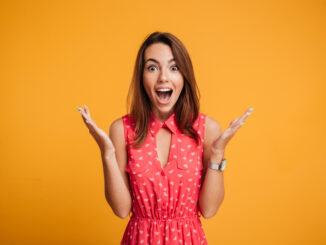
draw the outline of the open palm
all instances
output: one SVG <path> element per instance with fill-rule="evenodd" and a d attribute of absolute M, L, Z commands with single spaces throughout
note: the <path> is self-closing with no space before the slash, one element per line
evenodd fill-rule
<path fill-rule="evenodd" d="M 101 152 L 103 153 L 114 152 L 114 147 L 111 140 L 106 132 L 98 127 L 94 121 L 91 117 L 90 112 L 87 106 L 85 105 L 84 104 L 84 109 L 77 107 L 77 108 L 80 113 L 85 124 L 88 128 L 90 133 L 93 137 L 100 148 Z"/>
<path fill-rule="evenodd" d="M 222 133 L 220 137 L 215 140 L 212 145 L 212 148 L 213 152 L 224 152 L 227 144 L 235 134 L 239 128 L 243 125 L 246 119 L 251 113 L 253 110 L 253 108 L 250 108 L 239 118 L 234 119 L 229 125 L 229 127 Z"/>

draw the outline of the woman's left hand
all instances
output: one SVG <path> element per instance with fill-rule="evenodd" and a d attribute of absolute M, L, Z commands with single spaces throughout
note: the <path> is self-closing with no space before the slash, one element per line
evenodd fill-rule
<path fill-rule="evenodd" d="M 232 121 L 227 129 L 221 134 L 219 138 L 218 138 L 212 143 L 212 147 L 211 149 L 213 153 L 220 154 L 224 154 L 225 150 L 227 144 L 237 131 L 244 123 L 246 118 L 250 115 L 253 110 L 253 108 L 249 108 L 240 118 L 237 118 Z"/>

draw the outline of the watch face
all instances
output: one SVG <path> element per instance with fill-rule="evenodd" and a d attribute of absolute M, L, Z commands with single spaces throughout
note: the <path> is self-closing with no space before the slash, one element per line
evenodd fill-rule
<path fill-rule="evenodd" d="M 220 169 L 223 170 L 225 169 L 226 164 L 226 160 L 223 160 L 221 164 L 221 165 Z"/>

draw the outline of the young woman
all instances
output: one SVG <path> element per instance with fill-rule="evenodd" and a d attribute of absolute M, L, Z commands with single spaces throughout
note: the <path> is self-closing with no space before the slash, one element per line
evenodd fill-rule
<path fill-rule="evenodd" d="M 200 215 L 207 219 L 215 215 L 224 198 L 224 187 L 223 172 L 226 162 L 224 155 L 226 145 L 241 126 L 253 109 L 249 109 L 240 117 L 232 121 L 227 129 L 223 133 L 218 122 L 199 111 L 199 93 L 195 78 L 191 60 L 185 47 L 178 38 L 167 32 L 154 32 L 147 37 L 142 44 L 138 52 L 133 77 L 128 96 L 128 106 L 130 103 L 130 112 L 115 120 L 110 126 L 109 135 L 97 126 L 91 117 L 89 109 L 84 105 L 84 109 L 77 107 L 89 131 L 96 141 L 100 148 L 103 162 L 106 198 L 114 213 L 121 218 L 125 218 L 132 213 L 120 244 L 208 244 L 200 220 Z"/>

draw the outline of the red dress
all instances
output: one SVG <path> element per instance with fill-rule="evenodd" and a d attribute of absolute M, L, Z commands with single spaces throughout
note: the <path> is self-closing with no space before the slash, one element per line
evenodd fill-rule
<path fill-rule="evenodd" d="M 146 140 L 140 148 L 132 148 L 129 144 L 135 140 L 134 127 L 134 122 L 131 116 L 127 114 L 122 117 L 124 126 L 125 139 L 127 145 L 128 159 L 128 163 L 125 169 L 129 175 L 130 185 L 132 193 L 132 214 L 129 221 L 120 244 L 123 245 L 138 244 L 199 245 L 208 244 L 200 220 L 200 214 L 197 206 L 203 171 L 202 158 L 206 115 L 200 113 L 193 125 L 194 129 L 198 132 L 202 139 L 201 144 L 197 146 L 196 141 L 189 136 L 182 134 L 179 130 L 176 123 L 174 113 L 164 122 L 160 122 L 151 111 L 150 125 Z M 156 148 L 156 134 L 161 127 L 167 127 L 172 133 L 168 162 L 163 169 L 161 166 Z"/>

